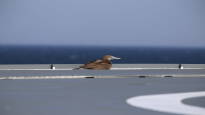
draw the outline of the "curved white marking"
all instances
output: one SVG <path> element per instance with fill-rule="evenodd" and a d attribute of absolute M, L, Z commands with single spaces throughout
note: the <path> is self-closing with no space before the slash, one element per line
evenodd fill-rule
<path fill-rule="evenodd" d="M 205 114 L 205 108 L 189 105 L 187 105 L 181 102 L 183 99 L 197 97 L 205 96 L 205 91 L 202 91 L 198 92 L 194 92 L 180 93 L 162 94 L 155 95 L 139 96 L 133 97 L 126 100 L 127 103 L 133 106 L 141 108 L 148 109 L 156 111 L 173 113 L 178 114 L 183 114 L 200 115 Z"/>

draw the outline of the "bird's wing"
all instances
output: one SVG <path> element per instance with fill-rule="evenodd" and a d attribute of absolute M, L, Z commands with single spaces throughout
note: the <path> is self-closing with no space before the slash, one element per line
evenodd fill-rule
<path fill-rule="evenodd" d="M 97 64 L 102 62 L 102 60 L 98 59 L 99 60 L 91 61 L 89 62 L 84 65 L 93 64 Z"/>
<path fill-rule="evenodd" d="M 90 69 L 94 68 L 100 63 L 102 63 L 102 60 L 98 60 L 100 59 L 94 61 L 88 62 L 88 63 L 81 66 L 79 67 L 81 68 Z"/>

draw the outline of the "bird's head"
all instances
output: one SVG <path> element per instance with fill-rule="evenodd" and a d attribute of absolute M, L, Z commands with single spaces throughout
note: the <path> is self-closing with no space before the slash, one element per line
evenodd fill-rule
<path fill-rule="evenodd" d="M 111 55 L 105 55 L 103 58 L 103 60 L 110 60 L 108 61 L 116 59 L 122 59 Z"/>

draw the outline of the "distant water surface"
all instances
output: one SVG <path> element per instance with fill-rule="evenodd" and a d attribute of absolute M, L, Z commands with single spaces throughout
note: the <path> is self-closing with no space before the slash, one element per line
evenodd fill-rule
<path fill-rule="evenodd" d="M 135 63 L 138 64 L 142 63 L 163 64 L 174 64 L 178 63 L 193 64 L 205 64 L 205 49 L 201 48 L 168 48 L 146 47 L 96 47 L 92 46 L 88 47 L 70 46 L 7 46 L 3 45 L 5 46 L 0 46 L 0 64 L 79 64 L 84 63 L 100 58 L 104 55 L 109 54 L 113 55 L 117 57 L 121 57 L 123 59 L 114 61 L 112 62 L 114 63 L 131 64 Z"/>

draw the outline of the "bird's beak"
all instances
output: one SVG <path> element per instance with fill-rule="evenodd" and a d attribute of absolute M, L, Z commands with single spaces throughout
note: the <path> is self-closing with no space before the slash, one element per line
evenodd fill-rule
<path fill-rule="evenodd" d="M 112 56 L 112 59 L 122 59 L 117 57 L 116 57 Z"/>

